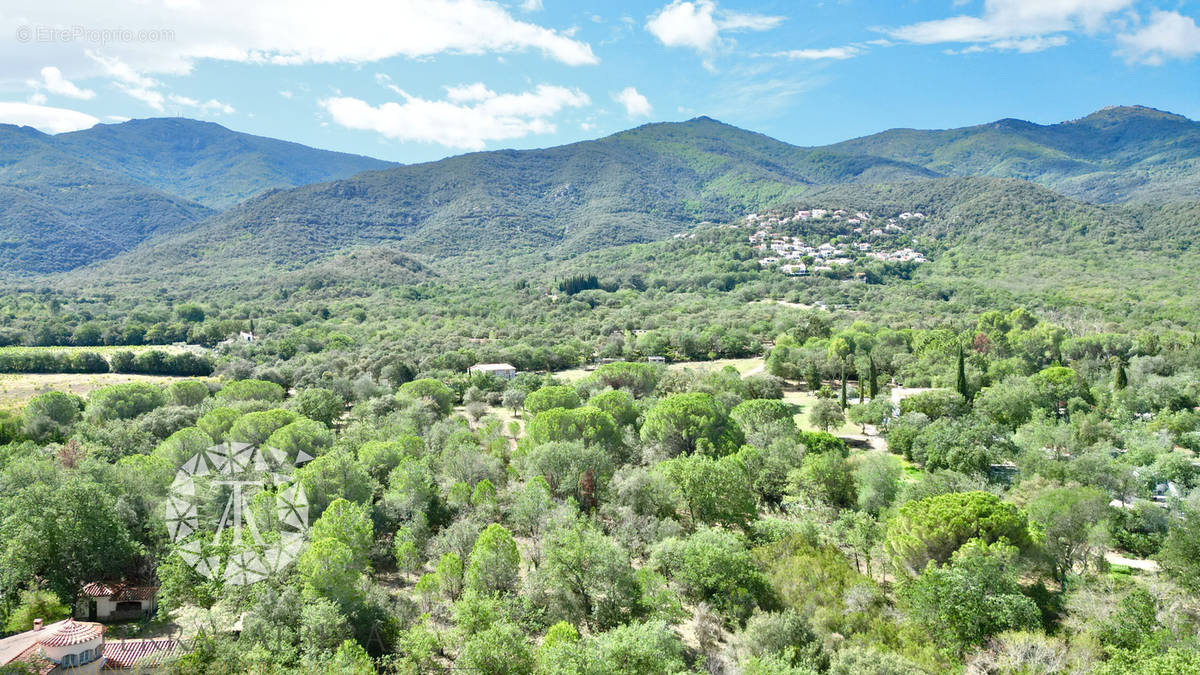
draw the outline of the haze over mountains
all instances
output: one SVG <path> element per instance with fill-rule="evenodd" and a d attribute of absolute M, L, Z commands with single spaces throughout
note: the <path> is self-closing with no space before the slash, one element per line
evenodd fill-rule
<path fill-rule="evenodd" d="M 764 206 L 825 197 L 906 200 L 931 211 L 965 209 L 974 215 L 954 221 L 975 228 L 982 206 L 999 200 L 1029 205 L 1048 215 L 1034 223 L 997 218 L 988 226 L 1004 237 L 1007 228 L 1046 228 L 1046 219 L 1063 210 L 1094 209 L 1040 189 L 1008 189 L 1012 182 L 961 182 L 967 176 L 1015 178 L 1036 183 L 1063 195 L 1098 204 L 1133 202 L 1140 206 L 1097 218 L 1138 227 L 1165 203 L 1194 201 L 1200 182 L 1200 123 L 1167 113 L 1134 107 L 1106 109 L 1072 122 L 1046 126 L 1012 120 L 948 131 L 894 130 L 821 148 L 801 148 L 703 117 L 680 123 L 651 124 L 604 138 L 541 150 L 480 152 L 417 165 L 400 165 L 236 133 L 214 124 L 178 119 L 137 120 L 53 137 L 15 126 L 0 128 L 0 269 L 21 274 L 60 271 L 114 258 L 89 274 L 183 266 L 302 266 L 353 248 L 386 246 L 424 256 L 550 251 L 562 254 L 666 237 L 701 221 L 726 222 Z M 996 213 L 1024 213 L 1023 207 Z"/>

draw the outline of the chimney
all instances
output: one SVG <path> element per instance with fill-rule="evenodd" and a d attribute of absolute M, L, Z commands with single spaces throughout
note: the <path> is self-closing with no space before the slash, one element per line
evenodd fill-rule
<path fill-rule="evenodd" d="M 33 622 L 33 626 L 32 630 L 37 631 L 41 630 L 43 626 L 43 619 L 39 618 L 35 618 Z"/>

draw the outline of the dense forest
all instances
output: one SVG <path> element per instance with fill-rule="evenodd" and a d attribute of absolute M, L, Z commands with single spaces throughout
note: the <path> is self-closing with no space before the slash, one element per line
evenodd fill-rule
<path fill-rule="evenodd" d="M 171 672 L 442 672 L 450 668 L 496 673 L 563 672 L 933 673 L 968 667 L 972 672 L 1191 672 L 1196 669 L 1196 530 L 1200 508 L 1189 495 L 1200 478 L 1193 454 L 1200 449 L 1200 346 L 1193 332 L 1073 333 L 1021 309 L 982 313 L 964 329 L 889 326 L 812 311 L 776 321 L 774 345 L 756 370 L 697 370 L 621 360 L 565 377 L 529 372 L 510 380 L 396 361 L 346 380 L 362 358 L 347 344 L 286 357 L 251 342 L 219 360 L 220 379 L 112 385 L 81 398 L 58 392 L 40 394 L 2 421 L 0 552 L 5 623 L 11 631 L 71 611 L 84 584 L 97 579 L 154 578 L 161 586 L 157 621 L 217 627 L 240 618 L 240 636 L 200 629 L 170 663 Z M 253 443 L 305 458 L 292 479 L 307 492 L 308 542 L 293 565 L 253 586 L 228 583 L 239 546 L 205 533 L 173 541 L 165 521 L 177 467 L 215 444 Z M 201 550 L 218 562 L 208 576 L 186 563 L 188 550 Z M 268 487 L 248 508 L 270 509 Z M 847 424 L 872 430 L 867 436 L 845 433 Z"/>
<path fill-rule="evenodd" d="M 215 215 L 189 201 L 194 216 L 58 262 L 49 244 L 32 267 L 20 245 L 0 286 L 0 637 L 89 613 L 97 584 L 157 588 L 154 610 L 107 626 L 110 639 L 170 640 L 156 667 L 167 673 L 371 673 L 848 675 L 1094 673 L 1200 673 L 1200 327 L 1197 202 L 1180 187 L 1194 122 L 1142 109 L 1114 109 L 1065 125 L 1000 124 L 931 136 L 894 132 L 829 149 L 801 149 L 703 118 L 543 151 L 480 153 L 257 195 Z M 171 150 L 158 125 L 119 125 L 76 140 L 102 155 L 132 133 L 139 156 L 120 178 L 232 200 L 280 181 L 306 182 L 295 165 L 309 150 L 261 142 L 241 161 L 221 128 L 192 128 L 215 147 L 188 146 L 186 177 L 149 175 Z M 1157 157 L 1162 165 L 1136 193 L 1100 200 L 1063 186 L 1126 181 Z M 1113 133 L 1069 164 L 1041 163 L 1037 156 L 1072 148 L 1081 127 Z M 999 169 L 1014 135 L 1038 144 L 1023 176 Z M 39 149 L 26 166 L 72 168 L 48 142 L 20 131 Z M 804 274 L 769 261 L 775 240 L 800 247 Z M 0 674 L 43 672 L 37 655 L 0 664 Z M 348 171 L 360 158 L 335 156 L 329 172 Z M 255 177 L 219 177 L 229 160 Z"/>

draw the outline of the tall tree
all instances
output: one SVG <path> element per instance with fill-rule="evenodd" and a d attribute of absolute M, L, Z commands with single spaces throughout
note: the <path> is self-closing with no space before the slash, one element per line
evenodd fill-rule
<path fill-rule="evenodd" d="M 956 390 L 965 400 L 970 401 L 971 395 L 965 371 L 965 361 L 964 350 L 960 344 L 957 354 L 957 367 Z"/>

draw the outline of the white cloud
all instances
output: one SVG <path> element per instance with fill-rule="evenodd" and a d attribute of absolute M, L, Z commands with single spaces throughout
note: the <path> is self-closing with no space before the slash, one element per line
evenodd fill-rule
<path fill-rule="evenodd" d="M 479 54 L 533 51 L 570 66 L 598 63 L 590 45 L 561 31 L 518 19 L 496 0 L 342 0 L 336 3 L 325 0 L 204 0 L 141 0 L 129 3 L 102 3 L 71 0 L 6 0 L 0 19 L 0 34 L 11 36 L 20 26 L 88 26 L 124 29 L 135 35 L 140 31 L 159 31 L 161 39 L 99 42 L 72 40 L 34 45 L 73 79 L 97 75 L 97 65 L 82 57 L 85 50 L 92 49 L 130 65 L 137 73 L 186 75 L 198 60 L 288 64 L 329 63 L 369 63 L 396 56 L 419 58 L 446 53 Z M 12 39 L 0 41 L 0 62 L 23 63 L 32 47 Z"/>
<path fill-rule="evenodd" d="M 173 94 L 168 96 L 169 101 L 177 105 L 195 109 L 202 113 L 215 114 L 232 114 L 236 110 L 231 106 L 214 99 L 202 102 L 192 98 Z"/>
<path fill-rule="evenodd" d="M 1079 31 L 1094 33 L 1104 28 L 1112 14 L 1131 6 L 1135 0 L 985 0 L 983 12 L 980 16 L 964 15 L 923 22 L 886 30 L 889 35 L 896 39 L 918 44 L 963 43 L 974 44 L 987 48 L 1031 52 L 1065 44 L 1068 40 L 1061 33 Z"/>
<path fill-rule="evenodd" d="M 282 97 L 289 100 L 293 98 L 294 94 L 289 90 L 281 90 L 277 93 Z"/>
<path fill-rule="evenodd" d="M 53 134 L 89 128 L 100 122 L 97 118 L 78 111 L 19 102 L 0 102 L 0 123 L 4 123 L 31 126 L 44 132 Z"/>
<path fill-rule="evenodd" d="M 165 94 L 160 90 L 163 85 L 160 81 L 143 75 L 117 57 L 112 57 L 89 51 L 88 56 L 101 66 L 105 74 L 112 78 L 112 84 L 128 95 L 142 102 L 158 112 L 164 112 L 168 102 L 204 114 L 231 114 L 236 111 L 232 106 L 214 99 L 202 101 L 178 94 Z"/>
<path fill-rule="evenodd" d="M 525 11 L 529 12 L 536 11 L 541 11 L 543 8 L 543 4 L 542 0 L 524 0 L 521 5 L 521 8 Z"/>
<path fill-rule="evenodd" d="M 37 91 L 44 90 L 49 93 L 83 100 L 89 100 L 95 97 L 95 91 L 88 89 L 82 89 L 64 77 L 59 69 L 53 66 L 46 66 L 40 70 L 41 80 L 29 80 L 28 84 Z"/>
<path fill-rule="evenodd" d="M 89 50 L 85 54 L 102 68 L 103 73 L 112 79 L 114 85 L 129 96 L 141 101 L 158 112 L 163 112 L 165 96 L 158 89 L 162 84 L 156 80 L 143 75 L 116 56 L 108 56 Z"/>
<path fill-rule="evenodd" d="M 434 143 L 450 147 L 474 150 L 483 149 L 489 141 L 519 138 L 532 134 L 553 133 L 557 127 L 548 119 L 565 108 L 587 106 L 591 101 L 582 91 L 549 85 L 539 85 L 532 91 L 514 94 L 497 94 L 478 83 L 448 88 L 447 100 L 430 100 L 410 95 L 400 90 L 404 103 L 388 102 L 375 107 L 360 99 L 348 97 L 332 97 L 319 102 L 337 123 L 347 128 L 374 131 L 395 140 Z"/>
<path fill-rule="evenodd" d="M 861 48 L 854 46 L 844 46 L 820 49 L 801 49 L 778 52 L 772 55 L 795 60 L 842 60 L 852 58 L 863 53 Z"/>
<path fill-rule="evenodd" d="M 445 87 L 447 94 L 447 99 L 453 102 L 458 103 L 473 101 L 480 101 L 495 97 L 497 95 L 480 82 L 471 84 L 455 86 L 449 86 Z"/>
<path fill-rule="evenodd" d="M 716 3 L 712 0 L 675 0 L 647 19 L 646 28 L 664 45 L 670 47 L 687 47 L 702 53 L 709 53 L 723 44 L 722 31 L 762 31 L 774 28 L 784 21 L 783 17 L 718 10 Z"/>
<path fill-rule="evenodd" d="M 1138 62 L 1150 65 L 1160 65 L 1166 60 L 1172 58 L 1182 60 L 1190 59 L 1200 54 L 1200 29 L 1193 18 L 1169 11 L 1155 11 L 1151 16 L 1149 22 L 1134 32 L 1116 36 L 1122 49 L 1118 52 L 1133 62 Z"/>
<path fill-rule="evenodd" d="M 646 97 L 638 92 L 635 87 L 630 86 L 622 90 L 613 96 L 614 100 L 624 106 L 626 113 L 631 117 L 638 117 L 651 115 L 652 110 L 652 106 Z"/>

